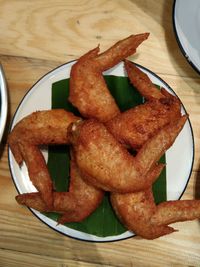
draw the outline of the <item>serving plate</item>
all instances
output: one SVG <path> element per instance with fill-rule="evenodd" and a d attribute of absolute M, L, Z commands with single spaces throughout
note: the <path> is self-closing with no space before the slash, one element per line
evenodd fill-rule
<path fill-rule="evenodd" d="M 200 48 L 199 44 L 200 28 L 200 0 L 194 0 L 190 1 L 186 0 L 175 0 L 173 8 L 173 24 L 176 37 L 177 41 L 182 52 L 188 61 L 197 72 L 200 73 Z"/>
<path fill-rule="evenodd" d="M 194 157 L 194 144 L 192 128 L 189 120 L 188 120 L 172 147 L 166 152 L 166 162 L 167 198 L 169 200 L 175 200 L 180 198 L 184 191 L 188 182 L 192 169 Z M 76 61 L 72 61 L 57 68 L 47 74 L 38 81 L 28 92 L 22 100 L 15 113 L 11 126 L 11 130 L 17 122 L 27 115 L 37 110 L 47 110 L 51 108 L 51 97 L 52 92 L 51 89 L 53 84 L 64 79 L 69 78 L 71 67 Z M 43 222 L 53 229 L 67 236 L 86 241 L 103 242 L 120 240 L 134 236 L 134 233 L 127 231 L 119 235 L 102 237 L 91 234 L 87 234 L 70 228 L 64 225 L 57 225 L 56 221 L 49 218 L 43 214 L 33 209 L 30 210 Z M 9 150 L 8 156 L 10 169 L 14 183 L 19 194 L 23 193 L 36 191 L 35 187 L 32 184 L 29 179 L 27 170 L 25 164 L 20 168 L 16 163 L 11 151 Z M 160 78 L 155 74 L 149 70 L 139 65 L 138 65 L 150 78 L 154 84 L 163 87 L 168 91 L 174 94 L 173 90 Z M 120 63 L 110 70 L 105 72 L 104 75 L 122 76 L 126 76 L 124 69 L 123 63 Z M 182 114 L 186 113 L 185 109 L 182 105 Z M 48 152 L 45 152 L 44 155 L 47 160 L 48 157 Z"/>
<path fill-rule="evenodd" d="M 2 138 L 6 123 L 7 115 L 8 104 L 7 103 L 7 89 L 5 77 L 2 67 L 0 63 L 0 144 L 2 139 Z"/>

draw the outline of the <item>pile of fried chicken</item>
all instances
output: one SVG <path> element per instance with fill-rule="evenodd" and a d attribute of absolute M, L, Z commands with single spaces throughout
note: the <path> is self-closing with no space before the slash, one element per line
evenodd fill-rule
<path fill-rule="evenodd" d="M 149 37 L 148 32 L 131 36 L 118 42 L 103 53 L 99 53 L 99 46 L 82 56 L 71 68 L 69 101 L 79 110 L 81 117 L 76 116 L 68 111 L 60 109 L 37 111 L 29 115 L 16 124 L 9 136 L 8 143 L 16 161 L 20 166 L 24 160 L 28 169 L 29 177 L 38 192 L 25 193 L 16 196 L 17 202 L 42 212 L 54 211 L 61 214 L 58 223 L 75 222 L 80 222 L 88 216 L 100 205 L 105 191 L 109 191 L 112 206 L 118 217 L 127 228 L 143 238 L 153 239 L 176 231 L 169 224 L 179 221 L 192 220 L 200 217 L 200 200 L 188 200 L 166 201 L 156 206 L 152 191 L 152 186 L 165 166 L 157 161 L 173 143 L 187 120 L 187 115 L 181 115 L 181 104 L 178 98 L 164 89 L 158 90 L 146 74 L 126 58 L 136 52 L 136 48 Z M 121 113 L 114 99 L 108 89 L 102 73 L 115 65 L 124 60 L 124 66 L 130 81 L 145 99 L 144 103 Z M 51 145 L 68 144 L 71 148 L 70 171 L 70 184 L 68 192 L 55 192 L 53 184 L 44 158 L 40 149 L 40 145 Z M 130 147 L 136 151 L 136 155 L 132 155 L 129 151 Z"/>

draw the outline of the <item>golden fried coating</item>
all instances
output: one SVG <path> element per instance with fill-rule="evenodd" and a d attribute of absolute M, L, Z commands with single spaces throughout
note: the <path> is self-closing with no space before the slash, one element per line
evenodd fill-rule
<path fill-rule="evenodd" d="M 69 101 L 76 107 L 77 107 L 82 116 L 88 118 L 97 118 L 103 121 L 111 118 L 120 112 L 118 107 L 115 102 L 114 98 L 111 96 L 101 72 L 98 68 L 97 63 L 93 62 L 90 53 L 94 54 L 93 53 L 94 49 L 79 59 L 77 63 L 72 66 L 70 77 L 70 88 Z"/>
<path fill-rule="evenodd" d="M 70 141 L 72 144 L 75 152 L 75 156 L 77 164 L 80 169 L 84 179 L 94 185 L 107 191 L 126 193 L 142 190 L 150 186 L 153 181 L 148 179 L 150 176 L 145 177 L 162 155 L 172 144 L 184 125 L 187 117 L 183 116 L 174 122 L 169 124 L 163 128 L 155 135 L 144 144 L 135 157 L 132 156 L 113 136 L 102 123 L 94 120 L 80 121 L 75 123 L 68 129 Z"/>
<path fill-rule="evenodd" d="M 156 87 L 151 81 L 149 77 L 142 71 L 131 62 L 127 60 L 125 60 L 125 68 L 127 72 L 129 78 L 131 82 L 144 97 L 148 100 L 162 99 L 163 97 L 163 95 Z"/>
<path fill-rule="evenodd" d="M 54 110 L 38 111 L 33 113 L 27 116 L 18 122 L 13 129 L 9 135 L 8 139 L 8 143 L 17 163 L 21 164 L 23 160 L 20 152 L 18 144 L 20 140 L 25 141 L 31 144 L 36 145 L 64 144 L 68 143 L 67 135 L 66 134 L 69 124 L 79 119 L 74 114 L 63 109 L 52 109 Z"/>
<path fill-rule="evenodd" d="M 59 219 L 59 223 L 72 222 L 77 222 L 81 221 L 90 215 L 99 205 L 103 199 L 104 193 L 105 192 L 100 189 L 98 189 L 92 185 L 89 184 L 85 182 L 82 178 L 79 170 L 77 166 L 74 161 L 71 161 L 71 172 L 70 172 L 72 181 L 71 179 L 70 183 L 69 194 L 71 194 L 73 199 L 76 204 L 76 208 L 71 212 L 65 211 L 61 218 Z"/>
<path fill-rule="evenodd" d="M 144 33 L 140 34 L 132 35 L 124 39 L 119 41 L 107 50 L 96 57 L 94 60 L 98 62 L 98 66 L 101 71 L 104 71 L 111 68 L 116 65 L 121 61 L 129 56 L 134 54 L 135 53 L 138 46 L 149 37 L 149 33 Z"/>
<path fill-rule="evenodd" d="M 74 204 L 74 199 L 70 196 L 68 192 L 53 192 L 53 206 L 49 208 L 47 206 L 43 200 L 40 193 L 38 192 L 33 192 L 29 193 L 26 193 L 20 194 L 16 196 L 16 200 L 20 205 L 24 205 L 30 208 L 32 208 L 41 212 L 50 212 L 52 211 L 61 213 L 65 211 L 73 211 L 76 207 L 75 202 Z"/>
<path fill-rule="evenodd" d="M 145 40 L 147 39 L 149 35 L 148 33 L 143 33 L 145 34 L 132 35 L 129 37 L 116 43 L 116 44 L 102 54 L 98 55 L 99 49 L 98 47 L 90 51 L 79 59 L 72 67 L 70 75 L 70 88 L 69 101 L 76 107 L 77 107 L 83 117 L 90 118 L 95 118 L 103 122 L 107 121 L 115 116 L 121 112 L 118 107 L 110 93 L 103 77 L 102 72 L 107 69 L 112 67 L 121 61 L 135 52 L 137 47 Z"/>
<path fill-rule="evenodd" d="M 156 213 L 152 216 L 151 221 L 153 224 L 160 225 L 165 225 L 181 221 L 184 221 L 198 219 L 200 218 L 200 200 L 177 200 L 173 201 L 170 201 L 164 202 L 158 205 L 156 211 Z"/>
<path fill-rule="evenodd" d="M 47 168 L 45 160 L 40 150 L 37 146 L 31 144 L 20 140 L 18 143 L 19 151 L 20 149 L 20 154 L 23 159 L 24 160 L 28 170 L 29 177 L 31 181 L 36 188 L 41 194 L 41 196 L 44 201 L 49 209 L 52 208 L 53 202 L 53 194 L 52 196 L 53 188 L 53 184 Z"/>
<path fill-rule="evenodd" d="M 67 129 L 70 124 L 78 119 L 75 115 L 62 109 L 43 111 L 38 111 L 31 114 L 24 118 L 19 122 L 15 126 L 10 134 L 8 138 L 8 143 L 13 154 L 18 164 L 21 164 L 24 160 L 27 166 L 30 179 L 34 185 L 41 194 L 41 196 L 48 208 L 51 208 L 53 203 L 53 185 L 46 164 L 45 160 L 38 146 L 40 145 L 59 144 L 67 144 L 69 140 L 68 141 L 67 134 Z"/>
<path fill-rule="evenodd" d="M 198 219 L 200 218 L 200 200 L 183 200 L 167 201 L 160 204 L 156 206 L 151 188 L 147 189 L 147 190 L 134 193 L 125 194 L 113 193 L 111 195 L 111 202 L 114 209 L 118 217 L 127 227 L 130 230 L 141 237 L 148 239 L 154 239 L 161 236 L 177 231 L 167 225 L 177 222 Z M 158 165 L 152 172 L 151 175 L 159 175 L 159 168 L 161 169 L 163 167 Z"/>
<path fill-rule="evenodd" d="M 174 101 L 174 99 L 168 98 L 163 98 L 163 99 L 152 101 L 147 101 L 146 103 L 139 105 L 124 112 L 116 116 L 105 124 L 107 128 L 120 143 L 128 145 L 134 149 L 138 149 L 150 138 L 160 129 L 169 123 L 177 119 L 181 115 L 180 110 L 180 106 L 179 101 Z"/>
<path fill-rule="evenodd" d="M 139 91 L 148 101 L 143 104 L 137 106 L 117 115 L 106 123 L 107 128 L 115 137 L 118 141 L 122 143 L 130 146 L 135 149 L 138 149 L 161 128 L 172 121 L 177 119 L 181 114 L 181 104 L 178 98 L 174 96 L 169 93 L 163 88 L 160 90 L 154 85 L 145 73 L 144 73 L 131 62 L 125 59 L 125 65 L 129 78 L 133 84 Z"/>
<path fill-rule="evenodd" d="M 151 222 L 152 215 L 156 212 L 156 207 L 151 189 L 147 189 L 143 191 L 133 193 L 123 194 L 115 193 L 111 193 L 111 202 L 114 209 L 118 217 L 127 228 L 135 233 L 141 237 L 148 239 L 152 239 L 174 232 L 173 228 L 166 225 L 158 225 Z M 158 177 L 164 165 L 157 165 L 148 175 L 154 177 Z"/>
<path fill-rule="evenodd" d="M 103 191 L 92 186 L 84 182 L 80 175 L 79 171 L 73 159 L 72 159 L 70 163 L 70 184 L 68 192 L 53 192 L 53 206 L 50 210 L 41 197 L 40 193 L 28 193 L 19 195 L 15 198 L 19 204 L 24 205 L 42 212 L 55 211 L 63 214 L 59 220 L 59 223 L 72 222 L 77 222 L 81 221 L 87 217 L 98 207 L 102 200 L 104 195 Z"/>

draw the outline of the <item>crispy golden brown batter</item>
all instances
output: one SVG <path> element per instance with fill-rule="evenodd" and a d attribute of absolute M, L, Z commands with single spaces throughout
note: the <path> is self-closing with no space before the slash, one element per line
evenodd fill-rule
<path fill-rule="evenodd" d="M 102 54 L 98 55 L 99 49 L 98 47 L 90 51 L 79 59 L 72 67 L 70 77 L 70 89 L 69 100 L 73 105 L 77 107 L 83 117 L 90 118 L 95 118 L 103 122 L 107 121 L 115 116 L 120 113 L 119 109 L 109 91 L 107 87 L 104 79 L 102 75 L 102 72 L 107 69 L 112 67 L 127 57 L 133 54 L 141 43 L 148 38 L 149 34 L 145 32 L 144 34 L 132 35 L 125 39 L 118 42 L 113 46 Z"/>
<path fill-rule="evenodd" d="M 53 184 L 47 168 L 45 160 L 43 156 L 43 155 L 38 147 L 29 143 L 25 141 L 20 140 L 18 143 L 19 151 L 20 149 L 20 154 L 24 161 L 27 167 L 30 180 L 36 188 L 41 194 L 41 196 L 44 201 L 49 209 L 52 207 L 53 201 L 53 194 L 52 196 L 53 188 Z"/>
<path fill-rule="evenodd" d="M 33 113 L 27 116 L 18 122 L 12 130 L 8 138 L 8 143 L 17 163 L 21 164 L 23 160 L 18 144 L 20 140 L 25 141 L 33 145 L 39 145 L 62 144 L 68 144 L 68 139 L 66 134 L 69 124 L 79 119 L 74 114 L 63 109 L 52 109 L 54 110 L 38 111 Z"/>
<path fill-rule="evenodd" d="M 124 193 L 138 191 L 148 187 L 152 184 L 153 181 L 148 179 L 150 176 L 145 177 L 162 155 L 173 143 L 178 134 L 181 130 L 187 118 L 186 116 L 182 116 L 176 121 L 167 125 L 163 128 L 155 135 L 144 144 L 135 157 L 132 156 L 113 136 L 102 123 L 94 120 L 88 120 L 72 124 L 71 128 L 69 128 L 69 137 L 74 149 L 77 164 L 86 180 L 96 186 L 108 191 Z"/>
<path fill-rule="evenodd" d="M 92 186 L 84 182 L 80 175 L 79 171 L 73 159 L 72 159 L 70 163 L 70 184 L 68 192 L 53 192 L 53 207 L 49 209 L 43 200 L 40 193 L 28 193 L 19 195 L 15 198 L 19 204 L 24 205 L 42 212 L 54 211 L 62 214 L 61 218 L 59 219 L 59 223 L 72 222 L 76 222 L 81 221 L 87 217 L 98 207 L 102 200 L 104 195 L 103 191 Z"/>
<path fill-rule="evenodd" d="M 149 101 L 143 104 L 139 105 L 124 112 L 116 116 L 105 124 L 107 128 L 120 143 L 128 145 L 134 149 L 138 149 L 150 138 L 160 129 L 166 125 L 179 117 L 180 117 L 180 109 L 175 103 L 173 104 L 165 102 L 164 104 L 159 100 L 157 101 Z"/>
<path fill-rule="evenodd" d="M 177 222 L 182 221 L 198 219 L 200 218 L 200 200 L 177 200 L 173 201 L 170 201 L 164 202 L 158 205 L 156 211 L 156 213 L 152 216 L 151 221 L 153 224 L 158 225 L 166 225 Z"/>
<path fill-rule="evenodd" d="M 30 193 L 26 193 L 20 194 L 16 196 L 16 200 L 20 205 L 24 205 L 28 207 L 32 208 L 41 212 L 50 212 L 52 211 L 62 213 L 66 210 L 67 211 L 71 211 L 75 210 L 76 206 L 73 198 L 69 194 L 68 192 L 53 192 L 53 206 L 49 208 L 48 207 L 43 200 L 40 193 L 38 192 L 32 192 Z"/>
<path fill-rule="evenodd" d="M 69 140 L 66 133 L 67 129 L 70 124 L 78 119 L 75 115 L 62 109 L 43 111 L 38 111 L 31 114 L 19 121 L 13 129 L 8 138 L 8 143 L 15 158 L 18 164 L 21 164 L 24 160 L 27 166 L 30 179 L 34 185 L 41 194 L 41 196 L 48 208 L 51 208 L 53 203 L 53 185 L 46 164 L 45 160 L 38 146 L 40 145 L 59 144 L 67 144 Z"/>
<path fill-rule="evenodd" d="M 181 113 L 181 104 L 178 98 L 174 96 L 169 93 L 164 89 L 159 90 L 155 87 L 146 74 L 139 69 L 131 62 L 126 60 L 125 62 L 125 66 L 127 70 L 129 78 L 133 84 L 139 91 L 148 101 L 143 104 L 139 105 L 124 112 L 116 116 L 112 119 L 106 122 L 106 126 L 109 131 L 113 134 L 118 141 L 122 143 L 130 146 L 135 149 L 138 149 L 150 138 L 160 129 L 167 124 L 180 117 Z"/>
<path fill-rule="evenodd" d="M 111 199 L 112 205 L 118 217 L 127 227 L 130 230 L 141 237 L 148 239 L 154 239 L 161 236 L 177 231 L 167 225 L 177 222 L 198 219 L 200 218 L 200 200 L 185 200 L 167 201 L 160 204 L 156 206 L 154 200 L 153 194 L 151 188 L 147 189 L 147 190 L 134 193 L 125 194 L 113 193 L 111 195 Z M 151 175 L 159 175 L 159 168 L 161 169 L 163 167 L 158 165 L 152 172 Z"/>
<path fill-rule="evenodd" d="M 132 231 L 136 234 L 144 238 L 149 239 L 153 239 L 173 232 L 174 229 L 166 225 L 158 225 L 151 222 L 152 215 L 156 212 L 156 207 L 151 189 L 147 189 L 143 191 L 133 193 L 123 194 L 115 193 L 111 193 L 111 202 L 114 209 L 119 219 L 125 224 L 128 229 Z M 158 165 L 148 174 L 153 177 L 158 177 L 164 165 Z"/>
<path fill-rule="evenodd" d="M 148 100 L 153 100 L 157 99 L 158 100 L 163 98 L 163 96 L 162 92 L 158 90 L 154 84 L 152 82 L 148 76 L 131 62 L 127 60 L 125 60 L 125 68 L 127 72 L 129 78 L 131 82 L 144 97 Z"/>

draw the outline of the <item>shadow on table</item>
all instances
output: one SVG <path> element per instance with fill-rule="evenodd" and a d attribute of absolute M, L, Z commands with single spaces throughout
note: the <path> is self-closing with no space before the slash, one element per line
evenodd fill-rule
<path fill-rule="evenodd" d="M 182 78 L 189 86 L 194 92 L 195 93 L 199 93 L 200 80 L 200 76 L 192 67 L 186 59 L 182 53 L 177 42 L 175 34 L 173 27 L 173 20 L 172 16 L 173 10 L 173 0 L 169 0 L 164 2 L 162 21 L 162 25 L 164 30 L 165 30 L 165 39 L 169 53 L 171 61 L 177 71 Z M 195 88 L 191 87 L 191 83 L 190 82 L 192 78 L 194 82 L 194 84 L 196 84 Z M 196 98 L 196 101 L 200 102 L 200 98 Z M 190 79 L 185 78 L 190 76 Z"/>
<path fill-rule="evenodd" d="M 200 199 L 200 172 L 197 172 L 195 179 L 195 199 Z M 199 168 L 200 170 L 200 167 Z"/>
<path fill-rule="evenodd" d="M 195 88 L 188 84 L 194 92 L 199 93 L 200 76 L 192 67 L 187 61 L 183 55 L 177 43 L 173 27 L 173 6 L 174 0 L 162 1 L 159 4 L 159 1 L 149 1 L 149 4 L 154 5 L 154 6 L 149 7 L 147 1 L 134 0 L 134 4 L 135 4 L 159 24 L 160 24 L 164 31 L 165 36 L 165 40 L 169 54 L 171 62 L 179 75 L 181 76 L 185 83 L 189 83 L 193 77 L 194 80 Z M 162 20 L 157 14 L 157 13 L 162 14 Z M 197 98 L 196 101 L 200 101 L 200 98 Z M 185 77 L 190 77 L 190 80 Z"/>
<path fill-rule="evenodd" d="M 6 125 L 2 140 L 0 144 L 0 159 L 1 159 L 3 155 L 6 148 L 7 143 L 7 139 L 9 130 L 9 122 L 8 124 L 9 119 L 8 118 Z"/>
<path fill-rule="evenodd" d="M 194 195 L 195 199 L 196 199 L 200 200 L 200 172 L 197 172 L 195 178 L 195 185 L 194 183 L 195 189 L 195 197 Z M 200 170 L 200 166 L 199 167 L 200 164 L 198 165 Z M 200 223 L 200 218 L 199 220 L 199 225 Z"/>
<path fill-rule="evenodd" d="M 7 91 L 8 103 L 8 107 L 7 116 L 6 123 L 4 131 L 1 142 L 0 143 L 0 159 L 1 159 L 6 148 L 7 140 L 10 128 L 11 115 L 10 104 L 10 99 L 9 88 Z"/>

